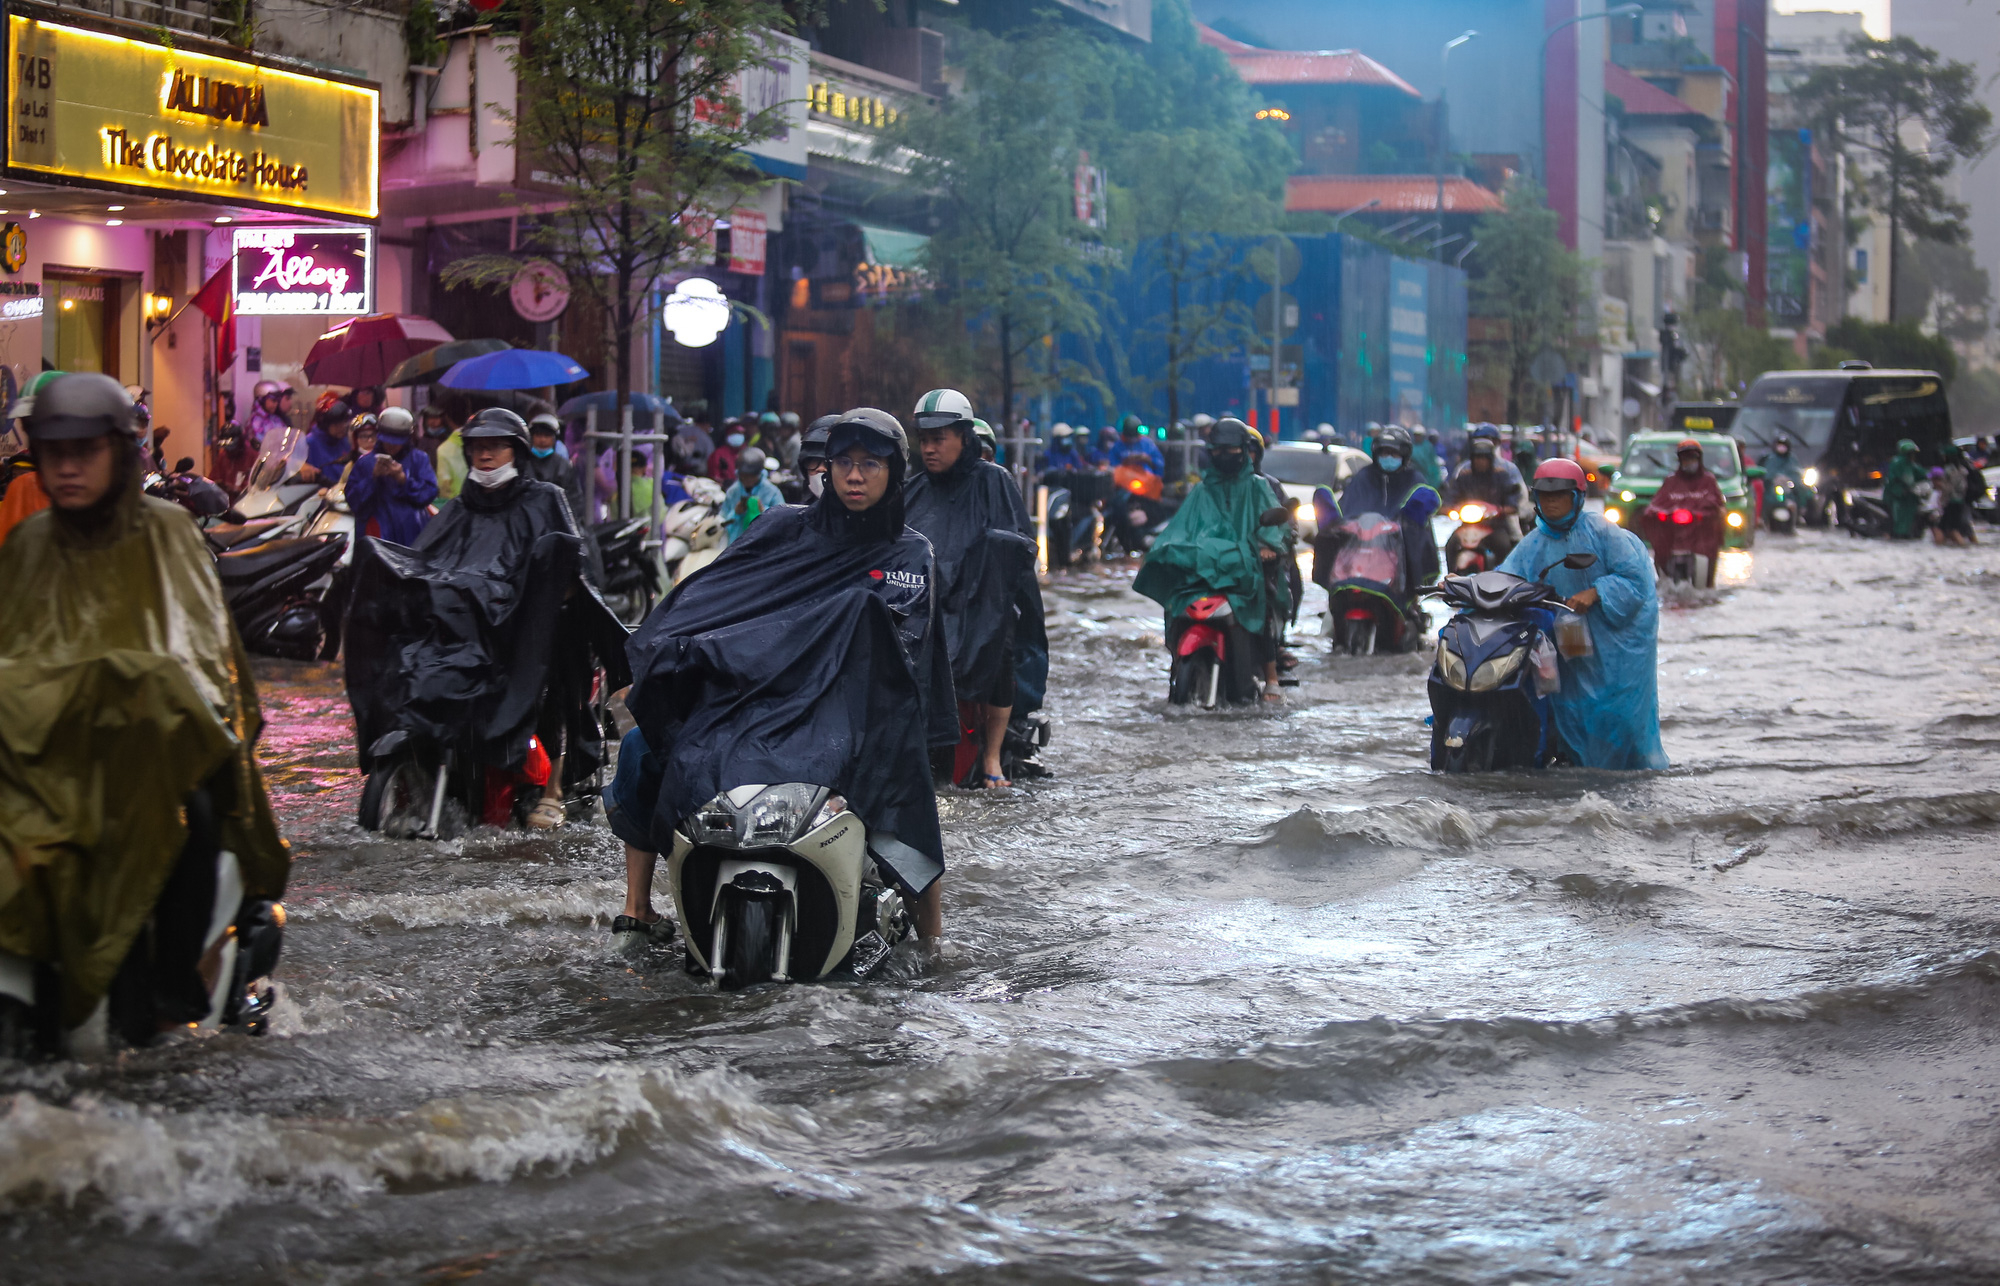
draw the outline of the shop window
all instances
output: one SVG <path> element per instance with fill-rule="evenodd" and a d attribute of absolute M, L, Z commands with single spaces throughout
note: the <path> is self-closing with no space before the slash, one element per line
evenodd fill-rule
<path fill-rule="evenodd" d="M 58 370 L 100 372 L 121 380 L 129 378 L 123 369 L 128 348 L 136 347 L 136 337 L 128 344 L 124 326 L 127 301 L 136 301 L 135 284 L 110 276 L 47 273 L 45 288 L 50 301 L 44 312 L 44 350 Z"/>

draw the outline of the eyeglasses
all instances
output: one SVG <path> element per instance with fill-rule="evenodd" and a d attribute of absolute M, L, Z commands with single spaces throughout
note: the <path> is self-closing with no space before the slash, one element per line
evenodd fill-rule
<path fill-rule="evenodd" d="M 834 471 L 842 473 L 855 473 L 871 477 L 883 473 L 888 467 L 886 461 L 872 456 L 857 460 L 844 456 L 835 456 L 830 461 L 830 466 Z"/>

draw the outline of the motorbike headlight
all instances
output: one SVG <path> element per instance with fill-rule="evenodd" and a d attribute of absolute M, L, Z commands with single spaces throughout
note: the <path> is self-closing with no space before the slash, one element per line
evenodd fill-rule
<path fill-rule="evenodd" d="M 1444 637 L 1440 636 L 1437 653 L 1437 665 L 1447 684 L 1455 689 L 1464 690 L 1467 686 L 1467 674 L 1463 658 L 1450 648 Z"/>
<path fill-rule="evenodd" d="M 1458 516 L 1461 522 L 1468 523 L 1478 523 L 1485 515 L 1485 511 L 1480 505 L 1473 503 L 1466 503 L 1460 510 Z"/>
<path fill-rule="evenodd" d="M 1744 524 L 1744 518 L 1742 513 L 1733 511 L 1727 514 L 1726 520 L 1729 526 L 1733 528 L 1741 528 Z"/>
<path fill-rule="evenodd" d="M 1637 498 L 1635 493 L 1629 490 L 1625 490 L 1620 492 L 1620 499 L 1627 503 L 1631 503 Z"/>
<path fill-rule="evenodd" d="M 690 840 L 694 844 L 707 844 L 733 847 L 737 844 L 736 825 L 736 812 L 725 795 L 719 795 L 688 818 L 684 826 Z"/>
<path fill-rule="evenodd" d="M 1618 508 L 1608 506 L 1604 511 L 1604 516 L 1607 521 L 1615 525 L 1620 523 L 1622 517 L 1621 512 Z"/>
<path fill-rule="evenodd" d="M 1494 689 L 1520 667 L 1527 655 L 1527 648 L 1518 648 L 1511 652 L 1491 659 L 1480 665 L 1472 676 L 1469 686 L 1472 691 L 1488 691 Z"/>
<path fill-rule="evenodd" d="M 1802 475 L 1802 482 L 1808 487 L 1816 487 L 1819 481 L 1819 471 L 1815 468 L 1807 468 Z"/>
<path fill-rule="evenodd" d="M 747 824 L 743 842 L 749 846 L 789 844 L 805 832 L 821 801 L 822 788 L 804 783 L 789 783 L 770 786 L 753 799 L 744 812 Z"/>

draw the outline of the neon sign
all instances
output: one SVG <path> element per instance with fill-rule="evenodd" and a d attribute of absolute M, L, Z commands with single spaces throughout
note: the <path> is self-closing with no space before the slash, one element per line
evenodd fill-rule
<path fill-rule="evenodd" d="M 358 315 L 373 311 L 373 232 L 364 228 L 238 228 L 234 235 L 235 259 L 234 278 L 236 310 L 240 315 Z"/>

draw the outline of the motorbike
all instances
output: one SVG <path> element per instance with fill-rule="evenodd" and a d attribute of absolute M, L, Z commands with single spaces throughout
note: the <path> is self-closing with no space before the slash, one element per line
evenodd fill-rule
<path fill-rule="evenodd" d="M 227 603 L 246 648 L 263 654 L 306 661 L 321 656 L 328 638 L 338 639 L 338 620 L 330 624 L 324 611 L 326 592 L 334 574 L 350 555 L 348 534 L 334 531 L 262 540 L 217 554 L 215 565 Z"/>
<path fill-rule="evenodd" d="M 1809 502 L 1800 494 L 1804 489 L 1795 481 L 1783 475 L 1768 479 L 1765 498 L 1765 526 L 1775 534 L 1793 534 L 1802 520 Z"/>
<path fill-rule="evenodd" d="M 888 835 L 872 835 L 839 795 L 824 786 L 797 782 L 738 786 L 719 795 L 676 826 L 668 861 L 668 882 L 685 943 L 687 972 L 711 977 L 721 989 L 736 989 L 768 981 L 815 981 L 843 968 L 860 977 L 871 973 L 914 928 L 902 894 L 881 877 L 879 861 L 907 871 L 936 864 Z"/>
<path fill-rule="evenodd" d="M 1558 655 L 1584 655 L 1588 645 L 1583 621 L 1542 578 L 1558 565 L 1582 571 L 1596 564 L 1596 555 L 1580 551 L 1541 569 L 1533 581 L 1495 570 L 1448 577 L 1427 592 L 1457 610 L 1441 630 L 1427 686 L 1432 712 L 1430 763 L 1434 770 L 1457 773 L 1521 767 L 1542 768 L 1552 762 L 1560 747 L 1550 697 L 1560 686 Z"/>
<path fill-rule="evenodd" d="M 265 1034 L 276 997 L 272 980 L 282 947 L 284 911 L 280 904 L 247 896 L 237 857 L 225 848 L 217 852 L 213 908 L 156 905 L 115 976 L 102 1009 L 106 1030 L 133 1047 L 147 1045 L 158 1031 L 154 1003 L 152 944 L 162 915 L 206 915 L 203 957 L 218 956 L 218 966 L 202 1028 L 236 1027 L 251 1035 Z M 58 1011 L 61 981 L 55 968 L 0 950 L 0 1058 L 59 1057 L 66 1053 L 73 1034 L 64 1032 Z"/>
<path fill-rule="evenodd" d="M 1654 519 L 1653 542 L 1656 556 L 1663 553 L 1667 579 L 1671 582 L 1713 588 L 1716 560 L 1698 550 L 1707 540 L 1702 530 L 1709 513 L 1678 506 L 1671 510 L 1647 509 L 1647 515 Z"/>
<path fill-rule="evenodd" d="M 1466 501 L 1448 515 L 1460 524 L 1448 539 L 1444 552 L 1444 560 L 1447 571 L 1454 574 L 1471 574 L 1496 568 L 1508 551 L 1501 547 L 1500 523 L 1504 515 L 1497 506 L 1477 501 Z"/>
<path fill-rule="evenodd" d="M 1168 628 L 1167 645 L 1170 657 L 1169 702 L 1175 705 L 1195 704 L 1204 709 L 1214 709 L 1223 702 L 1235 704 L 1259 700 L 1262 690 L 1250 635 L 1235 619 L 1233 608 L 1226 596 L 1211 595 L 1198 598 Z"/>
<path fill-rule="evenodd" d="M 661 545 L 650 537 L 650 519 L 641 515 L 625 519 L 611 519 L 592 528 L 604 574 L 600 590 L 608 606 L 626 625 L 635 626 L 648 616 L 660 593 L 660 570 L 657 553 Z"/>
<path fill-rule="evenodd" d="M 1858 538 L 1888 538 L 1893 532 L 1893 521 L 1889 508 L 1879 490 L 1872 493 L 1853 491 L 1842 491 L 1835 504 L 1836 523 Z"/>
<path fill-rule="evenodd" d="M 364 829 L 398 839 L 452 840 L 476 824 L 505 828 L 524 827 L 555 767 L 538 738 L 530 738 L 527 758 L 518 770 L 483 764 L 463 745 L 434 745 L 401 731 L 388 734 L 372 747 L 371 763 L 359 803 L 357 820 Z M 603 791 L 602 766 L 574 753 L 564 761 L 564 809 L 573 818 L 583 815 Z M 600 673 L 592 679 L 591 714 L 613 739 L 617 730 Z"/>
<path fill-rule="evenodd" d="M 1358 516 L 1331 533 L 1339 542 L 1326 583 L 1328 594 L 1328 625 L 1337 649 L 1359 656 L 1389 651 L 1413 651 L 1420 643 L 1427 627 L 1415 598 L 1405 601 L 1402 527 L 1395 517 L 1371 513 Z"/>

